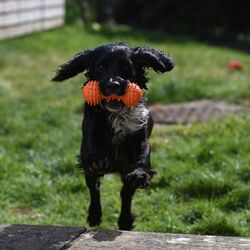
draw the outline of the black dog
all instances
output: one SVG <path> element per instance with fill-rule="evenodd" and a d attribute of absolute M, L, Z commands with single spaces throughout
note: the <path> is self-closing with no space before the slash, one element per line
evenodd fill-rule
<path fill-rule="evenodd" d="M 100 224 L 102 215 L 100 199 L 100 178 L 108 173 L 115 172 L 120 172 L 123 184 L 121 195 L 121 211 L 118 222 L 119 229 L 128 230 L 132 229 L 134 218 L 131 212 L 131 207 L 132 197 L 137 188 L 143 188 L 147 187 L 154 173 L 150 165 L 150 146 L 148 142 L 148 138 L 153 127 L 153 122 L 142 100 L 135 108 L 128 108 L 120 101 L 102 101 L 100 105 L 92 106 L 86 103 L 84 110 L 84 116 L 82 128 L 83 133 L 83 137 L 80 154 L 80 165 L 84 171 L 86 182 L 90 192 L 90 196 L 91 200 L 88 213 L 88 221 L 90 226 L 95 226 Z M 172 58 L 163 52 L 146 46 L 144 47 L 130 48 L 123 44 L 109 44 L 81 52 L 61 67 L 57 72 L 56 76 L 51 80 L 56 81 L 63 81 L 85 71 L 88 80 L 97 80 L 99 83 L 99 87 L 104 96 L 114 95 L 124 95 L 128 82 L 134 82 L 142 89 L 147 89 L 147 79 L 145 75 L 146 68 L 150 68 L 159 73 L 163 73 L 171 70 L 174 66 Z"/>

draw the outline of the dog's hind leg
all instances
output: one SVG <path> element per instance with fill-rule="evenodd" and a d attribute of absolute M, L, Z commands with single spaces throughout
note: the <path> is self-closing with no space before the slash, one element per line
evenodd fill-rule
<path fill-rule="evenodd" d="M 133 228 L 134 216 L 131 212 L 132 198 L 135 192 L 135 188 L 128 183 L 124 182 L 120 195 L 121 195 L 121 212 L 119 217 L 118 224 L 120 230 L 130 230 Z"/>
<path fill-rule="evenodd" d="M 89 189 L 90 197 L 90 203 L 89 207 L 87 220 L 90 226 L 96 226 L 100 224 L 101 223 L 102 211 L 100 197 L 100 180 L 98 176 L 94 175 L 85 175 L 85 177 L 86 183 Z"/>

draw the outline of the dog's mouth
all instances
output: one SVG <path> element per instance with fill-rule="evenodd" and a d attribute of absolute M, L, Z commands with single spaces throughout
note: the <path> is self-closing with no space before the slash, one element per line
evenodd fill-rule
<path fill-rule="evenodd" d="M 117 112 L 119 111 L 125 106 L 123 102 L 119 100 L 108 100 L 106 99 L 102 101 L 102 106 L 107 110 L 111 112 Z"/>

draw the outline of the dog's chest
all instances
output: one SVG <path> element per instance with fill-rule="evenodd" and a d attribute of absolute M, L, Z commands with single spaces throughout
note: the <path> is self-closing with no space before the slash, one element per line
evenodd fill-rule
<path fill-rule="evenodd" d="M 146 126 L 148 118 L 148 111 L 145 106 L 142 103 L 132 109 L 127 109 L 124 111 L 117 113 L 111 113 L 109 116 L 109 123 L 111 127 L 113 134 L 112 138 L 112 142 L 114 145 L 118 145 L 122 144 L 122 143 L 126 137 L 128 135 L 132 134 L 145 126 Z"/>

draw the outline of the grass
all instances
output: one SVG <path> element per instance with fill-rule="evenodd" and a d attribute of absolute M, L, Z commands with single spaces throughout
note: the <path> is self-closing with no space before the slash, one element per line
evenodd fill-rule
<path fill-rule="evenodd" d="M 161 102 L 168 103 L 208 98 L 221 99 L 249 106 L 250 92 L 250 71 L 248 66 L 244 72 L 229 72 L 225 65 L 229 59 L 237 59 L 250 66 L 250 56 L 235 50 L 210 46 L 206 44 L 198 43 L 188 38 L 170 37 L 160 34 L 125 29 L 114 31 L 103 29 L 98 32 L 85 30 L 78 26 L 67 26 L 60 29 L 8 40 L 0 42 L 0 110 L 1 114 L 0 125 L 0 223 L 21 223 L 86 226 L 86 215 L 89 197 L 81 172 L 76 167 L 76 156 L 79 150 L 81 135 L 82 103 L 80 90 L 83 77 L 79 76 L 66 83 L 52 85 L 50 81 L 57 66 L 82 49 L 93 47 L 101 43 L 124 41 L 133 46 L 147 44 L 170 52 L 176 59 L 176 70 L 164 76 L 150 73 L 150 90 L 147 95 L 149 103 Z M 134 201 L 133 210 L 138 215 L 135 230 L 148 231 L 243 236 L 250 236 L 250 165 L 250 116 L 246 114 L 238 114 L 216 121 L 186 126 L 156 126 L 151 138 L 152 150 L 152 164 L 158 173 L 149 189 L 137 191 Z M 103 221 L 102 228 L 117 228 L 116 223 L 120 209 L 119 192 L 121 184 L 118 176 L 112 175 L 104 177 L 102 187 Z"/>

